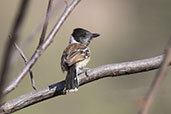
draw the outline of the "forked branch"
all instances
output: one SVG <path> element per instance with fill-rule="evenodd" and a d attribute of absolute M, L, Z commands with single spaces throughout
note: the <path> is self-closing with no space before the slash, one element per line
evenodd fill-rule
<path fill-rule="evenodd" d="M 25 66 L 12 82 L 4 89 L 3 94 L 4 95 L 8 94 L 10 92 L 16 88 L 19 83 L 25 76 L 36 62 L 39 58 L 41 55 L 43 51 L 45 51 L 52 42 L 56 34 L 59 30 L 62 25 L 66 19 L 73 10 L 75 7 L 80 1 L 81 0 L 74 0 L 71 2 L 72 3 L 68 5 L 58 21 L 57 22 L 49 34 L 46 39 L 43 43 L 35 52 L 32 56 L 30 60 L 29 60 Z"/>

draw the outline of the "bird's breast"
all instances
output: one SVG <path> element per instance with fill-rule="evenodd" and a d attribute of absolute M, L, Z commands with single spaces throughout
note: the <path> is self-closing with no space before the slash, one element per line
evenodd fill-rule
<path fill-rule="evenodd" d="M 75 66 L 84 67 L 85 67 L 90 60 L 90 57 L 89 57 L 85 59 L 84 60 L 77 63 L 76 62 L 77 65 Z"/>

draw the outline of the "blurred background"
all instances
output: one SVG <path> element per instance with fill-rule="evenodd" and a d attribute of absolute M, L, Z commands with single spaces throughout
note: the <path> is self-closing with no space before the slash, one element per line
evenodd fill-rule
<path fill-rule="evenodd" d="M 56 36 L 52 44 L 42 55 L 33 68 L 34 77 L 37 88 L 42 88 L 65 79 L 66 72 L 64 75 L 60 68 L 60 59 L 62 52 L 68 43 L 70 35 L 74 28 L 81 27 L 94 32 L 102 34 L 90 44 L 92 54 L 91 61 L 87 67 L 92 68 L 102 65 L 136 60 L 148 58 L 161 55 L 163 52 L 171 35 L 171 0 L 82 0 L 67 19 Z M 123 114 L 136 114 L 139 108 L 138 106 L 139 102 L 148 89 L 156 73 L 156 69 L 155 71 L 145 72 L 122 77 L 108 78 L 89 83 L 79 88 L 79 92 L 67 94 L 66 96 L 59 96 L 31 106 L 14 113 L 16 114 L 41 114 L 57 113 L 68 114 L 66 113 L 75 114 Z M 16 15 L 17 9 L 21 0 L 15 0 L 11 1 L 7 0 L 1 0 L 0 5 L 0 56 L 0 65 L 2 62 L 2 57 L 6 42 Z M 25 41 L 27 37 L 44 16 L 47 8 L 48 0 L 32 0 L 28 9 L 22 29 L 22 33 L 20 39 L 17 43 L 20 45 Z M 169 67 L 166 77 L 162 83 L 159 91 L 150 110 L 150 114 L 170 114 L 171 112 L 170 108 L 171 104 L 171 76 L 170 78 L 171 72 Z M 6 97 L 6 100 L 12 99 L 32 91 L 29 74 L 22 81 L 17 88 Z M 40 34 L 37 34 L 36 36 L 23 51 L 28 58 L 30 58 L 38 44 Z M 58 2 L 59 9 L 51 21 L 48 28 L 48 33 L 54 25 L 63 11 L 66 5 L 63 0 L 53 0 Z M 19 56 L 17 63 L 12 65 L 9 82 L 15 77 L 24 66 L 23 60 Z"/>

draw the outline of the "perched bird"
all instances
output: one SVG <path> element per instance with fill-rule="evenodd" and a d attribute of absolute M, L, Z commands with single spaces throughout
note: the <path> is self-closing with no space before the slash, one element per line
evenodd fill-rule
<path fill-rule="evenodd" d="M 69 44 L 65 49 L 63 52 L 61 59 L 61 68 L 63 72 L 66 71 L 67 71 L 66 80 L 65 78 L 66 84 L 66 92 L 73 92 L 78 90 L 79 83 L 77 78 L 78 74 L 82 72 L 83 68 L 84 70 L 86 65 L 89 61 L 90 59 L 90 50 L 88 46 L 89 45 L 91 40 L 96 37 L 100 36 L 100 35 L 96 33 L 92 33 L 84 29 L 80 28 L 75 28 L 77 29 L 74 29 L 72 34 L 70 38 Z"/>

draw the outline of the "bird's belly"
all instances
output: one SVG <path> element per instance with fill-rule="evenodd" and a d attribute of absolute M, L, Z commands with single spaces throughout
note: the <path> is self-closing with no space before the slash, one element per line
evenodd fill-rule
<path fill-rule="evenodd" d="M 77 72 L 80 73 L 81 73 L 83 68 L 86 66 L 90 59 L 90 58 L 91 57 L 87 58 L 84 60 L 77 63 L 76 62 L 77 66 L 76 64 L 77 68 Z"/>
<path fill-rule="evenodd" d="M 90 59 L 90 57 L 86 59 L 77 63 L 77 66 L 84 67 L 86 66 Z"/>

